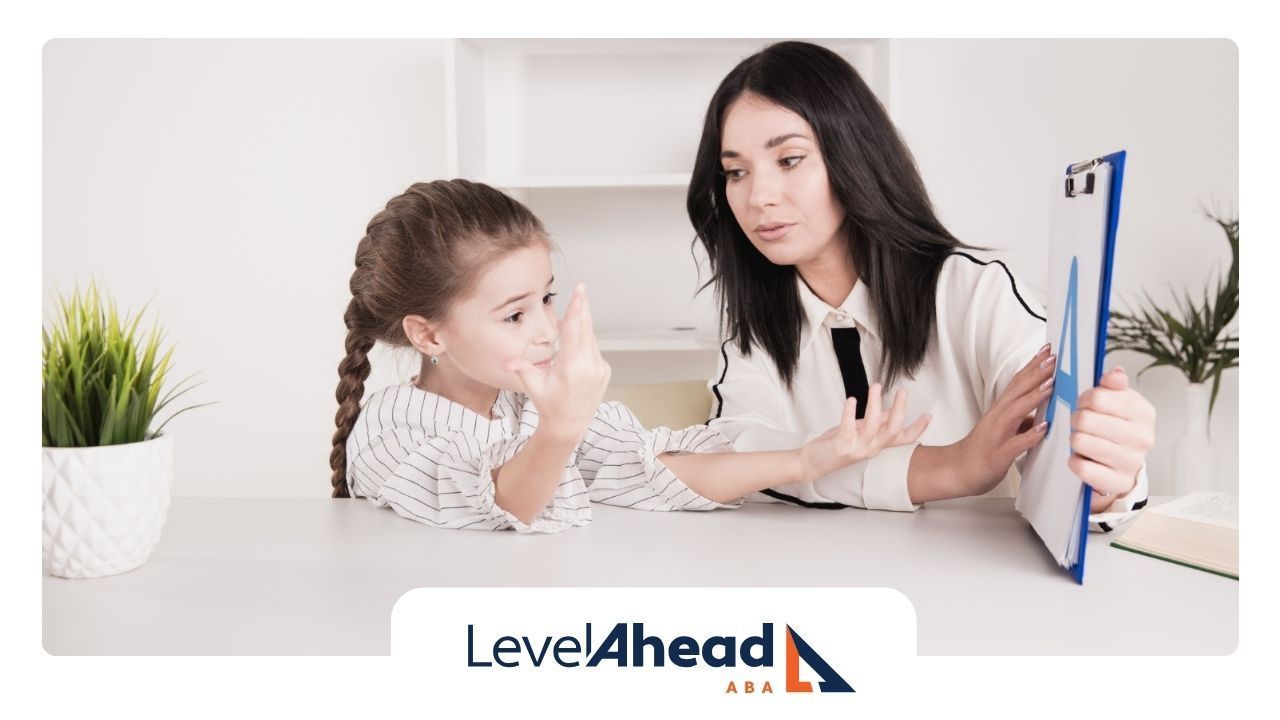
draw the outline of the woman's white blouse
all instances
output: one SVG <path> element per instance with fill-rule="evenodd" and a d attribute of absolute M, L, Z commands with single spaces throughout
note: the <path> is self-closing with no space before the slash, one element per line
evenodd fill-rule
<path fill-rule="evenodd" d="M 917 444 L 884 450 L 878 455 L 808 483 L 778 485 L 773 490 L 801 503 L 905 511 L 919 509 L 909 499 L 906 474 L 915 446 L 951 444 L 967 435 L 1022 368 L 1046 342 L 1044 311 L 1034 299 L 1020 292 L 1012 274 L 1001 262 L 983 262 L 959 252 L 945 260 L 937 284 L 935 327 L 923 363 L 914 376 L 884 390 L 887 403 L 898 388 L 909 390 L 907 422 L 928 411 L 934 417 Z M 881 377 L 882 340 L 873 316 L 865 285 L 859 281 L 839 308 L 830 307 L 797 278 L 804 315 L 798 360 L 792 387 L 786 388 L 767 353 L 758 347 L 748 356 L 741 355 L 733 342 L 723 342 L 719 367 L 708 385 L 714 396 L 710 426 L 732 440 L 738 451 L 793 449 L 839 423 L 845 391 L 829 329 L 856 326 L 861 337 L 860 354 L 871 382 Z M 1128 495 L 1116 498 L 1105 513 L 1090 515 L 1091 529 L 1107 531 L 1145 505 L 1148 491 L 1145 466 L 1135 487 Z M 1014 495 L 1021 459 L 992 494 Z M 749 501 L 778 501 L 773 497 L 754 492 Z"/>
<path fill-rule="evenodd" d="M 600 404 L 580 445 L 568 460 L 554 496 L 531 524 L 525 524 L 496 504 L 493 472 L 520 451 L 538 425 L 538 411 L 524 394 L 500 391 L 487 419 L 461 405 L 409 383 L 387 387 L 366 399 L 347 442 L 347 483 L 350 497 L 366 497 L 379 507 L 391 507 L 397 514 L 432 526 L 486 530 L 514 529 L 520 532 L 554 532 L 590 523 L 592 501 L 642 510 L 707 510 L 741 505 L 742 500 L 725 505 L 700 496 L 678 479 L 657 457 L 663 453 L 733 451 L 732 445 L 716 431 L 701 425 L 675 431 L 663 426 L 647 431 L 627 406 L 614 402 Z"/>

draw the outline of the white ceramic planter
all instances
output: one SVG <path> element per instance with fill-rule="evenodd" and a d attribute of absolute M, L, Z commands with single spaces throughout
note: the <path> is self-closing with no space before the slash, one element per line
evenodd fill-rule
<path fill-rule="evenodd" d="M 1215 489 L 1215 483 L 1212 450 L 1208 434 L 1209 403 L 1211 392 L 1210 383 L 1191 383 L 1186 389 L 1186 409 L 1185 426 L 1174 450 L 1173 462 L 1174 492 L 1178 497 L 1194 492 Z"/>
<path fill-rule="evenodd" d="M 89 578 L 118 574 L 137 568 L 148 559 L 158 541 L 167 516 L 173 477 L 172 436 L 164 435 L 143 442 L 97 447 L 73 448 L 43 448 L 43 556 L 45 570 L 56 576 L 68 578 Z"/>

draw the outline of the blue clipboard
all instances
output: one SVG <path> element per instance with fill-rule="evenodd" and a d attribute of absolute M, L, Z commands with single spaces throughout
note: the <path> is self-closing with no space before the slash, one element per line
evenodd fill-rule
<path fill-rule="evenodd" d="M 1109 304 L 1114 262 L 1114 255 L 1126 158 L 1126 152 L 1122 150 L 1093 160 L 1069 165 L 1066 170 L 1065 191 L 1067 198 L 1104 191 L 1108 194 L 1100 289 L 1098 301 L 1098 315 L 1093 384 L 1097 385 L 1103 373 L 1109 317 Z M 1078 584 L 1083 584 L 1092 489 L 1085 484 L 1082 502 L 1078 557 L 1068 568 Z M 1095 188 L 1094 177 L 1091 171 L 1101 164 L 1109 164 L 1111 168 L 1110 188 Z"/>

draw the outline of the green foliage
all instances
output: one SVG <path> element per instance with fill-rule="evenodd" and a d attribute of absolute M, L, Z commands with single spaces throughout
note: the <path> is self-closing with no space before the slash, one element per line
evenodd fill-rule
<path fill-rule="evenodd" d="M 1231 248 L 1232 260 L 1228 275 L 1218 278 L 1215 287 L 1206 286 L 1198 300 L 1185 290 L 1172 309 L 1162 309 L 1144 292 L 1145 301 L 1134 313 L 1112 312 L 1107 351 L 1130 350 L 1149 356 L 1153 360 L 1141 372 L 1160 366 L 1176 367 L 1194 384 L 1213 380 L 1210 414 L 1217 397 L 1223 372 L 1239 365 L 1238 335 L 1228 329 L 1239 309 L 1239 219 L 1205 214 L 1221 227 Z"/>
<path fill-rule="evenodd" d="M 161 397 L 174 348 L 161 352 L 162 333 L 156 325 L 145 336 L 137 332 L 146 307 L 135 317 L 120 317 L 113 300 L 104 305 L 96 283 L 92 282 L 83 295 L 77 287 L 70 300 L 59 295 L 57 312 L 50 327 L 42 328 L 43 362 L 42 393 L 42 446 L 47 447 L 85 447 L 131 443 L 157 436 L 168 420 L 148 435 L 153 418 L 170 402 L 196 386 L 178 391 L 187 378 Z M 175 412 L 169 419 L 190 408 Z"/>

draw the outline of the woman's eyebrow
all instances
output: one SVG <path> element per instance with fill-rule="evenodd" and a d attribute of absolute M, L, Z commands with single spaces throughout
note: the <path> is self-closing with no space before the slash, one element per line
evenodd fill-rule
<path fill-rule="evenodd" d="M 491 312 L 495 312 L 513 303 L 524 299 L 530 296 L 533 293 L 526 293 L 512 297 L 502 303 L 491 310 Z M 548 280 L 547 286 L 550 287 L 554 281 L 554 275 L 552 278 Z"/>
<path fill-rule="evenodd" d="M 794 132 L 777 136 L 768 140 L 765 144 L 765 149 L 772 149 L 786 141 L 793 138 L 798 138 L 806 140 L 811 140 L 806 135 Z M 730 150 L 721 151 L 720 159 L 735 158 L 741 157 L 738 152 Z"/>

